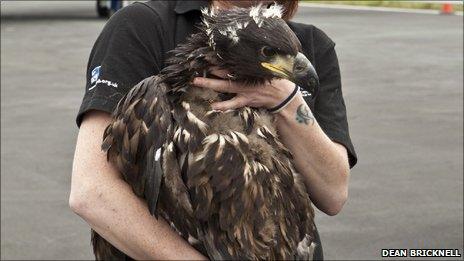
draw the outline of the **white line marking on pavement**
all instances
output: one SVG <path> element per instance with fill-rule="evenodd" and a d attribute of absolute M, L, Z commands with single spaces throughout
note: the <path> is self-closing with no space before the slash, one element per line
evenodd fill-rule
<path fill-rule="evenodd" d="M 304 7 L 319 8 L 336 9 L 351 10 L 368 11 L 391 12 L 406 13 L 427 14 L 431 14 L 435 15 L 440 14 L 440 10 L 428 10 L 416 9 L 394 8 L 382 7 L 360 6 L 349 5 L 331 4 L 308 3 L 300 3 L 300 6 Z M 453 14 L 463 16 L 463 12 L 455 11 Z"/>

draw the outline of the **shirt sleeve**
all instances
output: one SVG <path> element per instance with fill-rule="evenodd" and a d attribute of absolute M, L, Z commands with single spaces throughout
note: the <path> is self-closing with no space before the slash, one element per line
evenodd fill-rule
<path fill-rule="evenodd" d="M 76 122 L 79 127 L 85 113 L 91 110 L 98 110 L 112 113 L 120 99 L 136 84 L 145 78 L 158 73 L 163 59 L 163 35 L 159 18 L 153 10 L 141 3 L 135 3 L 118 11 L 108 21 L 93 46 L 89 59 L 86 74 L 86 84 L 84 97 L 76 118 Z"/>
<path fill-rule="evenodd" d="M 315 100 L 314 113 L 316 119 L 323 130 L 329 138 L 335 142 L 342 144 L 347 149 L 350 169 L 357 163 L 357 156 L 350 137 L 345 103 L 343 98 L 340 71 L 337 55 L 335 49 L 335 43 L 323 32 L 316 28 L 314 35 L 314 41 L 321 43 L 315 52 L 315 57 L 317 62 L 316 67 L 320 82 L 320 87 L 318 95 Z"/>

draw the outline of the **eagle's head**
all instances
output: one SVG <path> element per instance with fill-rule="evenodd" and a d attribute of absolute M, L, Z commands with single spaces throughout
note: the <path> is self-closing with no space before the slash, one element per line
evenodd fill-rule
<path fill-rule="evenodd" d="M 211 9 L 204 9 L 202 31 L 207 36 L 209 45 L 216 54 L 218 66 L 228 70 L 234 80 L 249 83 L 260 83 L 277 78 L 284 78 L 292 81 L 315 96 L 319 83 L 318 77 L 314 68 L 308 59 L 301 52 L 301 45 L 297 37 L 282 18 L 282 7 L 276 4 L 267 7 L 260 5 L 249 8 L 241 8 L 237 7 L 225 10 Z"/>

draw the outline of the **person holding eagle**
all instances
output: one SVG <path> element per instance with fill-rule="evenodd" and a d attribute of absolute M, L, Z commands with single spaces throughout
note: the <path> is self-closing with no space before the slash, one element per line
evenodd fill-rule
<path fill-rule="evenodd" d="M 92 241 L 96 259 L 181 259 L 188 260 L 219 259 L 284 259 L 323 260 L 322 247 L 314 222 L 312 204 L 327 215 L 335 215 L 341 210 L 348 196 L 349 169 L 356 164 L 357 157 L 350 139 L 338 63 L 333 41 L 317 27 L 288 21 L 297 9 L 298 1 L 152 1 L 130 5 L 116 13 L 108 22 L 93 47 L 88 64 L 86 92 L 76 121 L 80 127 L 74 161 L 70 200 L 70 207 L 92 227 Z"/>

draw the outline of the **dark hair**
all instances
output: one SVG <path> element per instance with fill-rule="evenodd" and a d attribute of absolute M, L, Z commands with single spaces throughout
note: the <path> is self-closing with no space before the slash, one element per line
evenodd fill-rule
<path fill-rule="evenodd" d="M 298 7 L 299 1 L 297 0 L 275 0 L 276 3 L 283 6 L 284 10 L 282 18 L 287 21 L 291 19 L 296 14 Z M 234 2 L 238 0 L 216 0 L 228 6 L 234 5 L 233 1 Z M 254 1 L 257 2 L 261 2 L 259 1 Z"/>
<path fill-rule="evenodd" d="M 299 0 L 278 0 L 276 2 L 284 7 L 283 19 L 288 21 L 289 20 L 295 15 L 298 9 Z"/>

